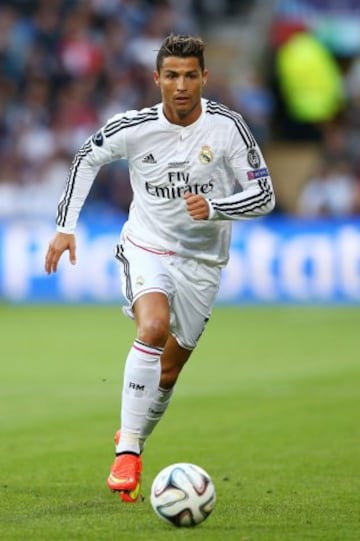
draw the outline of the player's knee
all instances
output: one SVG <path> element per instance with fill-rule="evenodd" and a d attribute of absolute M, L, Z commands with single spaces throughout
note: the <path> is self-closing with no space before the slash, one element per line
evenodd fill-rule
<path fill-rule="evenodd" d="M 154 318 L 141 324 L 138 328 L 138 339 L 147 344 L 160 347 L 164 346 L 167 340 L 169 332 L 169 328 L 168 323 L 164 321 L 160 318 Z"/>

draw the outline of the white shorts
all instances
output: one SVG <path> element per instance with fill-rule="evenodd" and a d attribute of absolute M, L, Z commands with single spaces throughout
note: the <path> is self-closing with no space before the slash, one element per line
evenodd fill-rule
<path fill-rule="evenodd" d="M 215 266 L 211 266 L 195 260 L 181 257 L 172 252 L 168 252 L 142 246 L 135 241 L 125 238 L 116 248 L 116 257 L 120 263 L 122 292 L 130 305 L 124 307 L 124 312 L 133 318 L 132 308 L 135 302 L 141 295 L 152 292 L 162 292 L 168 297 L 170 308 L 170 331 L 182 348 L 190 350 L 194 349 L 210 316 L 211 312 L 219 287 L 221 269 Z"/>

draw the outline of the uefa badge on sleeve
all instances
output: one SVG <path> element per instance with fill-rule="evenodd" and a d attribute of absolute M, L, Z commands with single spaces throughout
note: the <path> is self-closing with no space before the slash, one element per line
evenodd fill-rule
<path fill-rule="evenodd" d="M 252 167 L 253 169 L 257 169 L 260 167 L 261 161 L 260 156 L 257 150 L 253 148 L 249 150 L 247 156 L 247 160 L 251 168 Z"/>
<path fill-rule="evenodd" d="M 99 147 L 103 145 L 104 139 L 101 130 L 95 134 L 93 135 L 92 140 L 95 145 L 99 146 Z"/>

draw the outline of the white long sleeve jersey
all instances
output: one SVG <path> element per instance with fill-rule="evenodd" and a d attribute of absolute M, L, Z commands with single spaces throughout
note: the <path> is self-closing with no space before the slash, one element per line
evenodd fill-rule
<path fill-rule="evenodd" d="M 102 165 L 120 159 L 128 160 L 133 199 L 123 231 L 130 237 L 147 246 L 208 262 L 213 265 L 225 265 L 228 259 L 231 233 L 231 220 L 249 219 L 269 213 L 273 209 L 275 201 L 271 179 L 261 151 L 241 115 L 218 103 L 202 99 L 202 113 L 195 123 L 185 127 L 171 123 L 164 116 L 161 103 L 138 111 L 130 111 L 114 116 L 94 135 L 88 139 L 75 156 L 71 166 L 65 188 L 59 203 L 57 218 L 57 230 L 66 233 L 74 233 L 80 212 L 98 171 Z M 196 221 L 191 218 L 186 209 L 184 198 L 186 192 L 203 195 L 209 201 L 210 215 L 208 220 Z"/>

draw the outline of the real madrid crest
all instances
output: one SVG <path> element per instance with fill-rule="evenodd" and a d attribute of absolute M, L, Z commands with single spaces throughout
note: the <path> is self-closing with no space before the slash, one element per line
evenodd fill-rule
<path fill-rule="evenodd" d="M 137 287 L 140 287 L 144 285 L 145 280 L 143 276 L 139 275 L 140 276 L 137 276 L 135 283 Z"/>
<path fill-rule="evenodd" d="M 202 164 L 206 164 L 210 163 L 213 159 L 214 157 L 213 153 L 210 147 L 206 145 L 202 147 L 199 154 L 199 159 Z"/>

